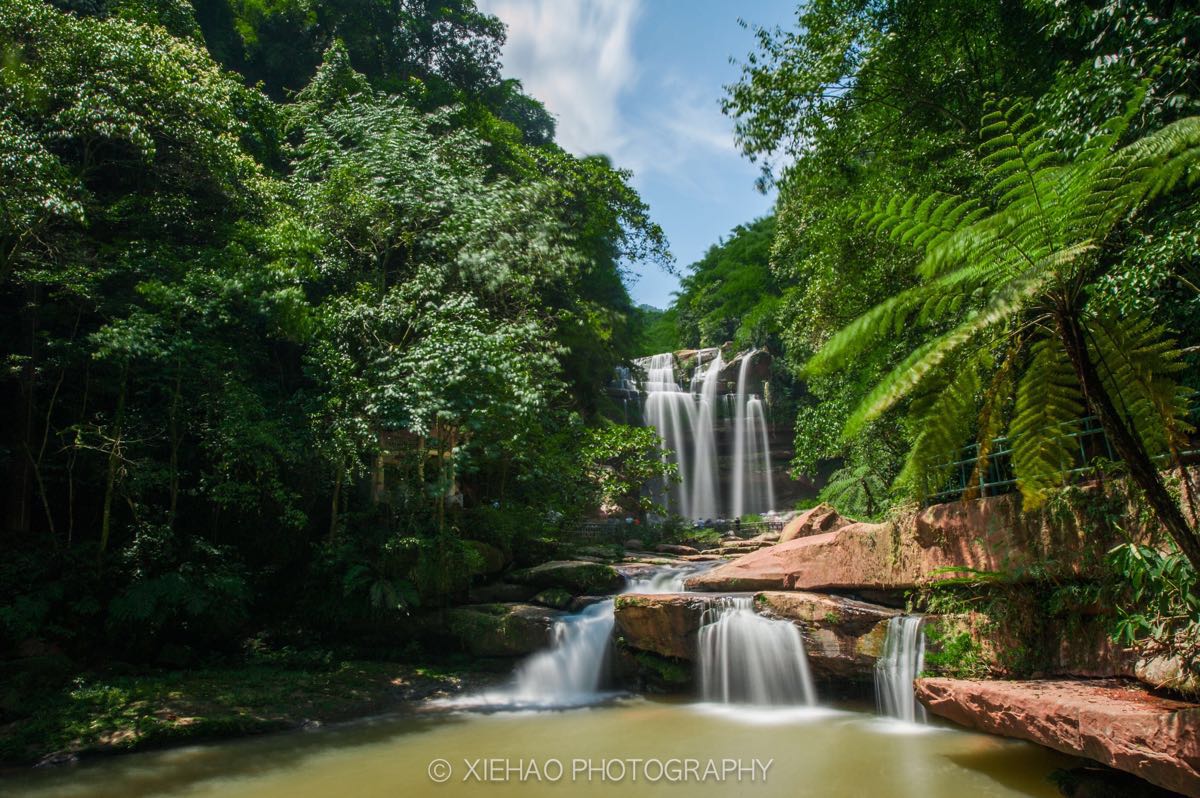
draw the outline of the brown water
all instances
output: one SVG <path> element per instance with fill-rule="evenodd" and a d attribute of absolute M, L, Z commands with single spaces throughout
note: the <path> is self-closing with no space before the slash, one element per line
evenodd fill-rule
<path fill-rule="evenodd" d="M 439 713 L 387 719 L 329 729 L 117 757 L 56 771 L 34 772 L 0 780 L 0 792 L 9 797 L 178 796 L 281 798 L 452 798 L 456 796 L 684 796 L 701 795 L 804 798 L 998 798 L 1058 795 L 1046 775 L 1071 760 L 1030 744 L 944 728 L 918 728 L 856 712 L 824 710 L 766 711 L 633 699 L 611 705 L 557 712 Z M 452 773 L 444 784 L 429 776 L 432 761 L 447 761 Z M 711 758 L 716 769 L 731 768 L 723 777 L 706 769 Z M 474 762 L 478 777 L 472 781 L 468 762 Z M 734 766 L 744 768 L 739 783 Z"/>

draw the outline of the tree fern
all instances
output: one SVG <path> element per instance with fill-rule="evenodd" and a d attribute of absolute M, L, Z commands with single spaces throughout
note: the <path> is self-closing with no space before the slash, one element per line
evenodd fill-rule
<path fill-rule="evenodd" d="M 862 204 L 859 222 L 924 254 L 917 268 L 919 284 L 888 299 L 839 331 L 805 366 L 809 374 L 832 371 L 882 339 L 911 324 L 929 331 L 929 336 L 880 381 L 849 418 L 845 432 L 851 436 L 865 424 L 907 401 L 914 412 L 915 441 L 902 477 L 911 486 L 925 488 L 934 455 L 970 435 L 962 420 L 973 416 L 981 455 L 976 473 L 986 468 L 992 440 L 1007 428 L 1013 443 L 1013 465 L 1026 506 L 1036 507 L 1074 461 L 1073 425 L 1089 405 L 1152 507 L 1189 560 L 1200 568 L 1200 539 L 1165 488 L 1151 455 L 1174 449 L 1189 429 L 1176 377 L 1179 359 L 1168 332 L 1140 320 L 1114 318 L 1089 307 L 1089 287 L 1112 261 L 1115 235 L 1148 202 L 1170 191 L 1193 188 L 1200 178 L 1200 117 L 1182 119 L 1122 147 L 1117 147 L 1140 103 L 1136 96 L 1068 163 L 1053 150 L 1037 120 L 1019 103 L 995 103 L 982 120 L 980 148 L 990 199 L 938 192 L 922 198 L 893 196 Z M 992 352 L 1003 353 L 997 366 L 983 366 Z M 1012 419 L 1005 422 L 1011 396 Z"/>

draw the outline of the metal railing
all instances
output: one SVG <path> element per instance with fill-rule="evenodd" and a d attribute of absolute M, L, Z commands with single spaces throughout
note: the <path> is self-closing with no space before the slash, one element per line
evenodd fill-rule
<path fill-rule="evenodd" d="M 1008 437 L 993 438 L 986 471 L 978 474 L 974 484 L 969 484 L 979 458 L 979 443 L 974 443 L 963 448 L 964 457 L 939 467 L 947 472 L 944 489 L 929 496 L 926 503 L 935 504 L 960 498 L 970 488 L 977 488 L 980 497 L 1000 495 L 1016 490 L 1017 481 L 1011 463 L 1012 446 Z M 1090 415 L 1066 424 L 1075 428 L 1066 434 L 1077 443 L 1070 462 L 1061 463 L 1058 473 L 1071 477 L 1094 473 L 1099 460 L 1115 461 L 1119 459 L 1095 415 Z M 1200 453 L 1200 449 L 1193 448 L 1180 453 L 1180 458 L 1192 458 Z M 1155 459 L 1167 459 L 1164 454 Z"/>

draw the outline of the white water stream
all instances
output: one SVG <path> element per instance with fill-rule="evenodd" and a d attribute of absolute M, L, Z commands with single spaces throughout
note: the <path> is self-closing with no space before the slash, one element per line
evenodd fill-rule
<path fill-rule="evenodd" d="M 890 619 L 886 635 L 884 655 L 875 663 L 875 687 L 877 708 L 881 714 L 911 723 L 926 721 L 925 708 L 915 699 L 913 682 L 924 668 L 923 616 L 897 616 Z"/>
<path fill-rule="evenodd" d="M 816 695 L 800 630 L 791 622 L 766 618 L 754 612 L 752 596 L 722 598 L 709 607 L 707 621 L 698 632 L 698 665 L 701 696 L 706 700 L 730 704 L 745 704 L 769 706 L 815 705 Z"/>

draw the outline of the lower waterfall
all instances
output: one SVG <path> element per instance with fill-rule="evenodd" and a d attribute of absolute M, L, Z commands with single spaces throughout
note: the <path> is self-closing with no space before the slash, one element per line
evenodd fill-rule
<path fill-rule="evenodd" d="M 875 664 L 875 687 L 877 708 L 881 714 L 908 722 L 926 722 L 925 708 L 916 701 L 913 683 L 924 668 L 923 616 L 898 616 L 890 619 L 885 639 L 884 654 Z"/>
<path fill-rule="evenodd" d="M 766 618 L 754 612 L 752 596 L 723 598 L 713 603 L 706 612 L 705 622 L 698 631 L 699 677 L 702 698 L 714 702 L 759 705 L 814 705 L 816 696 L 801 633 L 791 622 Z"/>
<path fill-rule="evenodd" d="M 608 598 L 591 605 L 579 612 L 562 617 L 555 625 L 553 642 L 550 648 L 532 655 L 519 668 L 513 686 L 501 695 L 491 695 L 491 699 L 538 706 L 573 706 L 595 701 L 606 685 L 614 617 L 614 599 Z M 683 580 L 698 569 L 693 567 L 662 569 L 645 578 L 631 579 L 624 592 L 645 593 L 679 592 L 683 590 Z"/>

